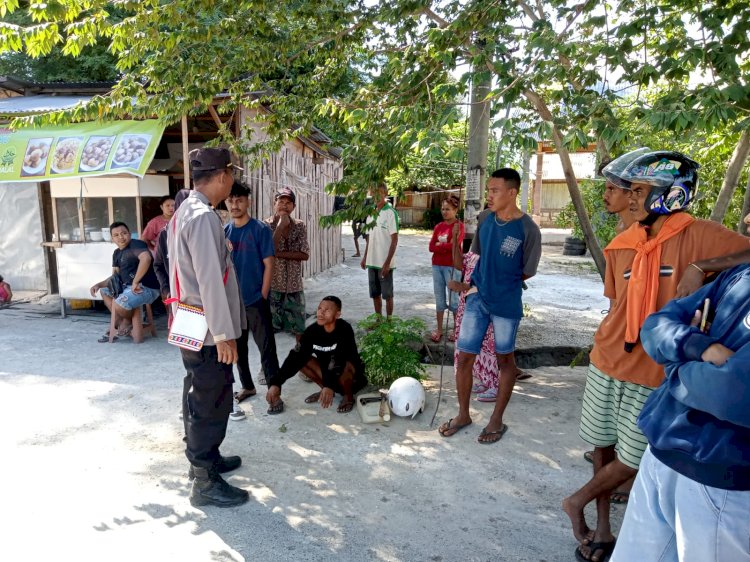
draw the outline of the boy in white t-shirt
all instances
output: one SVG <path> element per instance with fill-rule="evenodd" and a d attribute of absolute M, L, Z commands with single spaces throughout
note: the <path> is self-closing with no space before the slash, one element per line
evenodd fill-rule
<path fill-rule="evenodd" d="M 399 220 L 397 212 L 387 200 L 387 189 L 384 183 L 373 189 L 373 197 L 376 202 L 377 215 L 368 219 L 368 236 L 364 254 L 361 261 L 361 268 L 368 270 L 368 275 L 370 296 L 373 300 L 375 313 L 382 316 L 382 299 L 386 300 L 386 314 L 388 318 L 392 317 L 394 304 L 393 295 L 393 271 L 395 267 L 395 254 L 398 242 Z"/>

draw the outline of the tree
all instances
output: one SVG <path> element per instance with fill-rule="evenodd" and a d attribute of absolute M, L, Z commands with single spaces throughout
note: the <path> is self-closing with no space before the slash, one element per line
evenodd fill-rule
<path fill-rule="evenodd" d="M 673 131 L 711 134 L 718 127 L 730 124 L 738 134 L 747 129 L 749 5 L 738 0 L 670 0 L 657 4 L 624 0 L 613 7 L 590 0 L 575 5 L 557 0 L 476 0 L 468 4 L 459 0 L 392 0 L 375 4 L 342 0 L 255 2 L 222 0 L 211 2 L 145 0 L 120 4 L 123 16 L 114 19 L 109 2 L 62 0 L 48 4 L 30 4 L 28 10 L 37 23 L 26 27 L 6 23 L 0 27 L 0 48 L 40 56 L 57 49 L 75 56 L 86 46 L 103 42 L 114 54 L 121 77 L 113 91 L 74 111 L 26 119 L 26 124 L 155 114 L 168 121 L 205 109 L 217 93 L 227 92 L 221 111 L 233 112 L 239 105 L 270 105 L 274 110 L 263 117 L 268 140 L 254 147 L 256 157 L 276 148 L 290 130 L 302 132 L 321 117 L 338 124 L 349 143 L 345 147 L 346 177 L 335 187 L 336 193 L 361 193 L 414 155 L 437 157 L 450 142 L 444 128 L 457 122 L 456 101 L 464 96 L 471 80 L 489 76 L 494 87 L 489 94 L 495 116 L 510 106 L 532 111 L 535 117 L 515 135 L 518 146 L 531 146 L 539 138 L 552 138 L 564 164 L 569 191 L 599 271 L 605 266 L 566 152 L 596 140 L 600 154 L 619 152 L 635 141 L 621 122 L 622 87 L 643 89 L 658 82 L 665 88 L 647 104 L 637 93 L 626 119 Z M 354 66 L 358 73 L 358 84 L 347 94 L 333 89 Z M 702 72 L 710 79 L 691 83 L 690 76 Z M 17 0 L 4 0 L 0 9 L 18 7 Z M 455 78 L 466 65 L 473 69 Z M 614 84 L 609 76 L 622 77 Z"/>

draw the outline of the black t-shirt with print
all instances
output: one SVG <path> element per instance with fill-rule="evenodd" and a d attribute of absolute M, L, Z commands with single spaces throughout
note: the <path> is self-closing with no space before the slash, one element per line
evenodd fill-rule
<path fill-rule="evenodd" d="M 145 242 L 138 240 L 131 240 L 128 246 L 122 250 L 118 248 L 113 252 L 112 267 L 119 267 L 119 277 L 124 286 L 131 286 L 140 262 L 139 257 L 142 252 L 150 252 Z M 158 280 L 153 269 L 153 262 L 150 266 L 145 276 L 141 280 L 141 284 L 146 287 L 159 290 L 159 285 Z"/>

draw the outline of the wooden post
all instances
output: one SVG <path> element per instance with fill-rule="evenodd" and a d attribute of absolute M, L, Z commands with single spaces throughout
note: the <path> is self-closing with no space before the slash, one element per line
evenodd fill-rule
<path fill-rule="evenodd" d="M 190 170 L 189 157 L 188 134 L 188 128 L 187 115 L 183 115 L 181 121 L 181 129 L 182 151 L 183 164 L 184 182 L 184 186 L 186 189 L 190 189 Z"/>
<path fill-rule="evenodd" d="M 542 190 L 543 160 L 544 156 L 543 145 L 540 141 L 538 144 L 536 168 L 536 174 L 532 202 L 532 215 L 538 217 L 541 221 Z"/>

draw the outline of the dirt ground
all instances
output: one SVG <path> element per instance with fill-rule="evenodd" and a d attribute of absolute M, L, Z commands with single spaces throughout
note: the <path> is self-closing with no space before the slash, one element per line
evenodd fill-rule
<path fill-rule="evenodd" d="M 430 366 L 426 411 L 413 419 L 394 418 L 383 426 L 362 424 L 356 412 L 345 415 L 302 403 L 312 387 L 296 378 L 284 386 L 286 413 L 269 417 L 262 396 L 242 403 L 248 418 L 230 423 L 223 453 L 243 455 L 243 464 L 228 480 L 251 491 L 251 502 L 235 509 L 195 509 L 190 507 L 179 408 L 182 371 L 178 351 L 165 343 L 163 326 L 158 337 L 138 346 L 126 341 L 112 345 L 95 343 L 109 320 L 104 314 L 71 315 L 61 320 L 53 297 L 0 310 L 0 422 L 3 426 L 0 472 L 5 487 L 0 556 L 3 560 L 161 560 L 200 561 L 302 560 L 457 561 L 573 561 L 575 542 L 559 502 L 591 474 L 577 430 L 585 371 L 581 368 L 551 367 L 530 371 L 534 378 L 517 385 L 505 419 L 511 429 L 498 444 L 480 445 L 475 441 L 493 406 L 472 402 L 473 425 L 448 439 L 440 438 L 435 426 L 455 414 L 455 387 L 451 367 L 443 368 L 443 390 L 435 425 L 429 426 L 438 398 L 440 367 Z M 545 246 L 540 272 L 524 296 L 532 314 L 522 324 L 518 346 L 587 344 L 607 305 L 590 259 L 561 256 L 560 247 Z M 402 234 L 396 282 L 397 314 L 432 319 L 434 312 L 426 234 Z M 344 317 L 354 322 L 370 313 L 365 274 L 359 269 L 350 236 L 345 235 L 346 262 L 305 284 L 309 313 L 324 294 L 337 294 L 344 302 Z M 292 337 L 279 336 L 279 355 L 283 358 L 292 345 Z M 251 368 L 257 373 L 258 353 L 251 345 Z M 616 529 L 624 508 L 613 507 Z"/>

